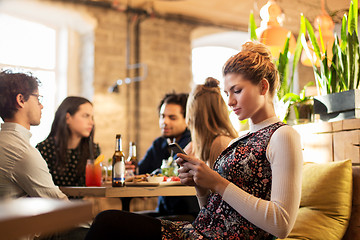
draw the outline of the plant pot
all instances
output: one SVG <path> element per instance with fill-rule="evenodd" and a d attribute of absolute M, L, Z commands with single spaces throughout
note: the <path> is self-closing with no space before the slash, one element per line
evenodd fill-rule
<path fill-rule="evenodd" d="M 286 119 L 287 120 L 287 124 L 291 125 L 304 124 L 308 123 L 313 122 L 313 102 L 312 100 L 308 100 L 308 101 L 300 103 L 298 103 L 289 107 L 289 113 Z M 298 113 L 298 118 L 296 115 L 296 110 Z"/>
<path fill-rule="evenodd" d="M 311 103 L 307 102 L 308 103 L 301 103 L 297 104 L 298 111 L 299 115 L 298 124 L 313 122 L 313 103 L 311 100 Z"/>
<path fill-rule="evenodd" d="M 337 121 L 347 119 L 356 118 L 360 118 L 360 89 L 352 90 L 319 96 L 314 97 L 314 113 L 320 115 L 320 119 L 324 121 Z"/>

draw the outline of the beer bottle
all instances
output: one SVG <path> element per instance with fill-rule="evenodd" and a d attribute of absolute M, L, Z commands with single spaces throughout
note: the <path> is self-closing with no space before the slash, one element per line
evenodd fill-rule
<path fill-rule="evenodd" d="M 129 162 L 133 165 L 135 165 L 135 170 L 134 174 L 138 175 L 138 169 L 137 162 L 138 164 L 136 153 L 136 146 L 135 142 L 130 142 L 129 145 L 129 157 L 127 158 L 127 162 Z"/>
<path fill-rule="evenodd" d="M 115 151 L 113 156 L 112 163 L 112 186 L 115 187 L 124 187 L 125 185 L 125 157 L 122 151 L 121 136 L 120 134 L 117 134 L 116 137 Z"/>

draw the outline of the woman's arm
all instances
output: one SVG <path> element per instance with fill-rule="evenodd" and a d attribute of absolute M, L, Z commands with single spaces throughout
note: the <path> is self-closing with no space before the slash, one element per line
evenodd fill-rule
<path fill-rule="evenodd" d="M 218 157 L 226 148 L 233 139 L 233 138 L 226 136 L 222 136 L 222 135 L 215 138 L 211 146 L 211 148 L 208 161 L 211 168 L 213 168 L 213 166 L 215 162 Z M 197 194 L 196 194 L 199 204 L 200 208 L 204 206 L 207 202 L 209 194 L 210 194 L 210 190 L 206 188 L 202 188 L 198 186 L 195 186 Z"/>
<path fill-rule="evenodd" d="M 271 197 L 270 201 L 259 199 L 248 193 L 231 183 L 226 188 L 223 195 L 224 200 L 244 217 L 252 223 L 275 236 L 282 238 L 286 237 L 290 232 L 294 224 L 299 206 L 300 200 L 301 186 L 302 164 L 303 164 L 300 140 L 299 134 L 290 126 L 285 126 L 279 128 L 271 137 L 267 151 L 267 157 L 271 164 L 272 172 L 272 182 Z"/>
<path fill-rule="evenodd" d="M 179 157 L 176 161 L 181 167 L 178 171 L 181 182 L 186 185 L 195 186 L 197 193 L 198 200 L 201 207 L 206 204 L 207 198 L 211 191 L 220 193 L 222 195 L 225 190 L 227 186 L 230 182 L 221 176 L 216 172 L 209 167 L 205 162 L 195 157 L 179 153 L 178 156 Z"/>

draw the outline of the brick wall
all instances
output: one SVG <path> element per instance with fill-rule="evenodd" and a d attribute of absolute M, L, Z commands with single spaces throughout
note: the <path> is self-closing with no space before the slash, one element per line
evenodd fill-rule
<path fill-rule="evenodd" d="M 106 158 L 110 158 L 114 150 L 114 144 L 115 134 L 121 133 L 123 137 L 123 148 L 127 156 L 129 141 L 137 141 L 138 156 L 141 160 L 152 141 L 159 135 L 157 105 L 164 94 L 175 90 L 179 92 L 189 92 L 192 84 L 191 61 L 191 35 L 198 25 L 178 20 L 172 20 L 154 17 L 147 17 L 142 20 L 139 27 L 139 62 L 147 64 L 148 68 L 147 77 L 142 81 L 137 83 L 125 84 L 119 87 L 119 93 L 109 93 L 108 88 L 114 84 L 117 79 L 125 79 L 126 73 L 127 18 L 126 14 L 113 9 L 80 4 L 56 1 L 53 5 L 57 5 L 81 13 L 85 13 L 96 21 L 97 25 L 94 31 L 94 66 L 81 67 L 82 75 L 86 75 L 89 70 L 94 72 L 94 81 L 93 86 L 84 85 L 88 88 L 94 87 L 94 103 L 96 128 L 95 139 L 99 144 Z M 300 78 L 300 85 L 304 86 L 304 82 L 314 75 Z M 303 76 L 304 69 L 299 69 L 299 75 Z M 134 56 L 132 52 L 130 62 L 134 63 Z M 130 78 L 134 76 L 134 72 L 130 72 Z M 133 34 L 130 39 L 135 39 Z M 134 51 L 134 45 L 131 46 Z"/>
<path fill-rule="evenodd" d="M 191 32 L 196 26 L 175 20 L 168 20 L 157 18 L 143 18 L 139 26 L 139 34 L 140 38 L 139 47 L 139 62 L 146 64 L 148 68 L 148 73 L 145 79 L 137 83 L 124 84 L 119 87 L 119 93 L 109 93 L 108 89 L 118 79 L 125 79 L 127 76 L 126 72 L 127 20 L 126 14 L 112 9 L 71 3 L 55 3 L 62 7 L 84 13 L 95 19 L 97 23 L 94 34 L 94 69 L 81 69 L 85 75 L 87 71 L 94 71 L 94 95 L 93 99 L 96 125 L 95 139 L 100 145 L 102 153 L 108 158 L 112 156 L 114 149 L 115 134 L 122 133 L 123 146 L 126 156 L 128 152 L 129 141 L 137 141 L 138 157 L 141 159 L 154 139 L 160 135 L 158 120 L 157 106 L 164 94 L 172 91 L 181 92 L 190 92 L 192 80 L 191 65 Z M 129 63 L 135 63 L 133 52 Z M 134 77 L 134 72 L 130 72 L 130 77 Z M 131 46 L 134 51 L 134 45 Z"/>

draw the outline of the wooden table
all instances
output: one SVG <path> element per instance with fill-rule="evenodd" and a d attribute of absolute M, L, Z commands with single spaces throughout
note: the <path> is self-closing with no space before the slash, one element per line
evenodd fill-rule
<path fill-rule="evenodd" d="M 68 196 L 77 197 L 108 197 L 106 198 L 116 197 L 121 198 L 122 203 L 124 211 L 129 211 L 130 207 L 129 208 L 130 201 L 132 197 L 145 197 L 168 196 L 195 196 L 196 192 L 195 188 L 190 186 L 163 186 L 150 186 L 149 187 L 143 186 L 136 186 L 114 187 L 107 186 L 105 187 L 60 187 L 61 191 Z"/>
<path fill-rule="evenodd" d="M 54 199 L 34 198 L 20 198 L 20 199 L 0 201 L 0 238 L 8 240 L 17 239 L 28 236 L 32 236 L 39 233 L 46 234 L 50 234 L 66 230 L 79 224 L 84 223 L 92 219 L 92 204 L 84 201 L 67 201 Z"/>

